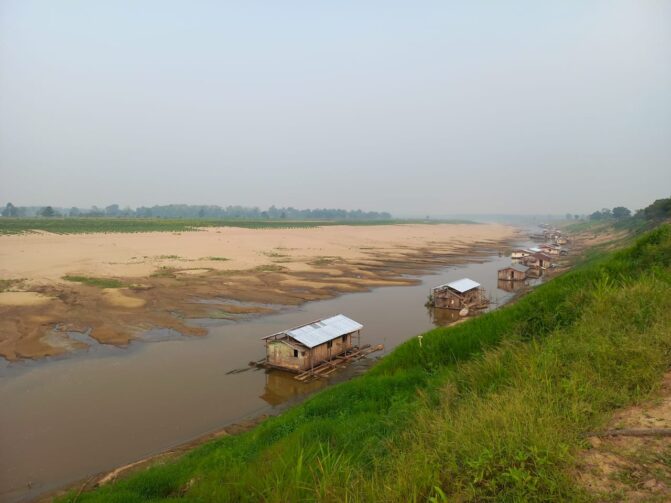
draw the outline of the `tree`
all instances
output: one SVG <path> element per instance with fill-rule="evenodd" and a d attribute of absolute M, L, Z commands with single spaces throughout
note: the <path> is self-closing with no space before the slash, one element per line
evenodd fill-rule
<path fill-rule="evenodd" d="M 621 219 L 630 217 L 631 216 L 631 212 L 628 208 L 621 206 L 613 208 L 612 212 L 612 216 L 617 219 Z"/>
<path fill-rule="evenodd" d="M 105 214 L 108 216 L 112 216 L 114 217 L 119 216 L 120 210 L 120 208 L 118 204 L 114 204 L 107 206 L 105 209 Z"/>
<path fill-rule="evenodd" d="M 54 217 L 56 214 L 55 210 L 50 206 L 48 206 L 39 211 L 39 215 L 43 217 L 48 217 L 46 218 Z"/>
<path fill-rule="evenodd" d="M 4 209 L 3 208 L 2 215 L 4 217 L 17 217 L 18 215 L 18 209 L 10 202 L 9 201 Z"/>
<path fill-rule="evenodd" d="M 594 211 L 590 216 L 590 220 L 600 220 L 604 218 L 604 215 L 599 211 Z"/>
<path fill-rule="evenodd" d="M 603 208 L 601 211 L 602 217 L 605 218 L 610 218 L 612 215 L 611 210 L 607 208 Z"/>
<path fill-rule="evenodd" d="M 643 214 L 647 220 L 659 220 L 664 219 L 671 218 L 671 198 L 667 198 L 665 199 L 659 199 L 655 201 L 650 205 L 643 210 Z"/>
<path fill-rule="evenodd" d="M 574 216 L 574 220 L 578 220 L 580 219 L 580 215 L 576 214 Z"/>
<path fill-rule="evenodd" d="M 572 214 L 568 213 L 566 215 L 566 220 L 572 220 L 573 217 Z"/>

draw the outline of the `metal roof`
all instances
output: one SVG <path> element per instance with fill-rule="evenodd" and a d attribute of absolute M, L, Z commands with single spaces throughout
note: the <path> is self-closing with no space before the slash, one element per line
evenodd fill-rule
<path fill-rule="evenodd" d="M 317 321 L 298 327 L 282 332 L 288 336 L 298 341 L 309 348 L 313 348 L 326 342 L 361 329 L 363 325 L 341 314 L 335 316 Z"/>
<path fill-rule="evenodd" d="M 464 293 L 473 289 L 481 286 L 480 284 L 468 278 L 463 278 L 437 287 L 434 289 L 441 289 L 446 287 L 454 290 L 460 293 Z"/>
<path fill-rule="evenodd" d="M 529 268 L 530 267 L 525 266 L 521 264 L 513 264 L 509 267 L 519 272 L 527 272 Z"/>
<path fill-rule="evenodd" d="M 529 249 L 529 250 L 535 253 L 543 251 L 538 247 L 532 247 L 530 248 Z"/>

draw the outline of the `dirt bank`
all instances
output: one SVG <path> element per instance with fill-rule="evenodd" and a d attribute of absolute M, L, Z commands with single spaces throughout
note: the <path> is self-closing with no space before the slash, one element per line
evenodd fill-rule
<path fill-rule="evenodd" d="M 90 331 L 90 336 L 102 343 L 125 345 L 140 332 L 156 327 L 173 329 L 187 335 L 203 335 L 207 330 L 188 320 L 200 318 L 236 318 L 247 315 L 270 312 L 281 306 L 298 305 L 306 301 L 330 298 L 341 293 L 363 291 L 379 286 L 414 284 L 406 275 L 420 273 L 438 265 L 455 264 L 489 253 L 514 236 L 513 228 L 497 225 L 441 225 L 408 225 L 261 230 L 222 228 L 182 233 L 52 235 L 43 233 L 0 237 L 0 277 L 8 286 L 0 296 L 0 355 L 10 360 L 56 355 L 85 346 L 68 336 L 68 332 Z"/>
<path fill-rule="evenodd" d="M 642 436 L 629 435 L 607 436 L 595 436 L 588 437 L 589 448 L 580 454 L 576 477 L 580 484 L 599 501 L 671 501 L 671 465 L 668 458 L 671 453 L 671 437 L 662 435 Z M 659 391 L 653 399 L 644 403 L 623 409 L 617 412 L 603 431 L 629 429 L 641 432 L 671 428 L 671 373 L 667 373 Z"/>

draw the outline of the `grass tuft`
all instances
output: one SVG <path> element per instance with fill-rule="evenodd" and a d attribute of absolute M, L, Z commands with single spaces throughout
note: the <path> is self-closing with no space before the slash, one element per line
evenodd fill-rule
<path fill-rule="evenodd" d="M 67 281 L 75 282 L 83 284 L 100 288 L 121 288 L 127 286 L 121 281 L 116 279 L 110 278 L 101 278 L 84 276 L 76 275 L 66 275 L 61 278 Z"/>

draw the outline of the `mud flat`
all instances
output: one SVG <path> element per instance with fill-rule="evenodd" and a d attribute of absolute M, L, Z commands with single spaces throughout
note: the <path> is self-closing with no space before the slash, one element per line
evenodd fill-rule
<path fill-rule="evenodd" d="M 185 335 L 205 335 L 208 329 L 190 320 L 207 318 L 234 320 L 242 316 L 274 312 L 280 306 L 296 306 L 312 300 L 328 299 L 340 294 L 366 291 L 379 286 L 413 285 L 417 280 L 408 276 L 421 274 L 439 266 L 476 260 L 515 237 L 515 230 L 503 225 L 465 224 L 338 226 L 303 229 L 265 229 L 211 228 L 185 233 L 96 234 L 60 235 L 42 233 L 0 236 L 0 275 L 5 291 L 0 293 L 0 356 L 12 361 L 58 355 L 84 347 L 86 343 L 72 338 L 72 333 L 85 333 L 96 342 L 125 346 L 140 334 L 154 328 L 169 329 Z"/>

